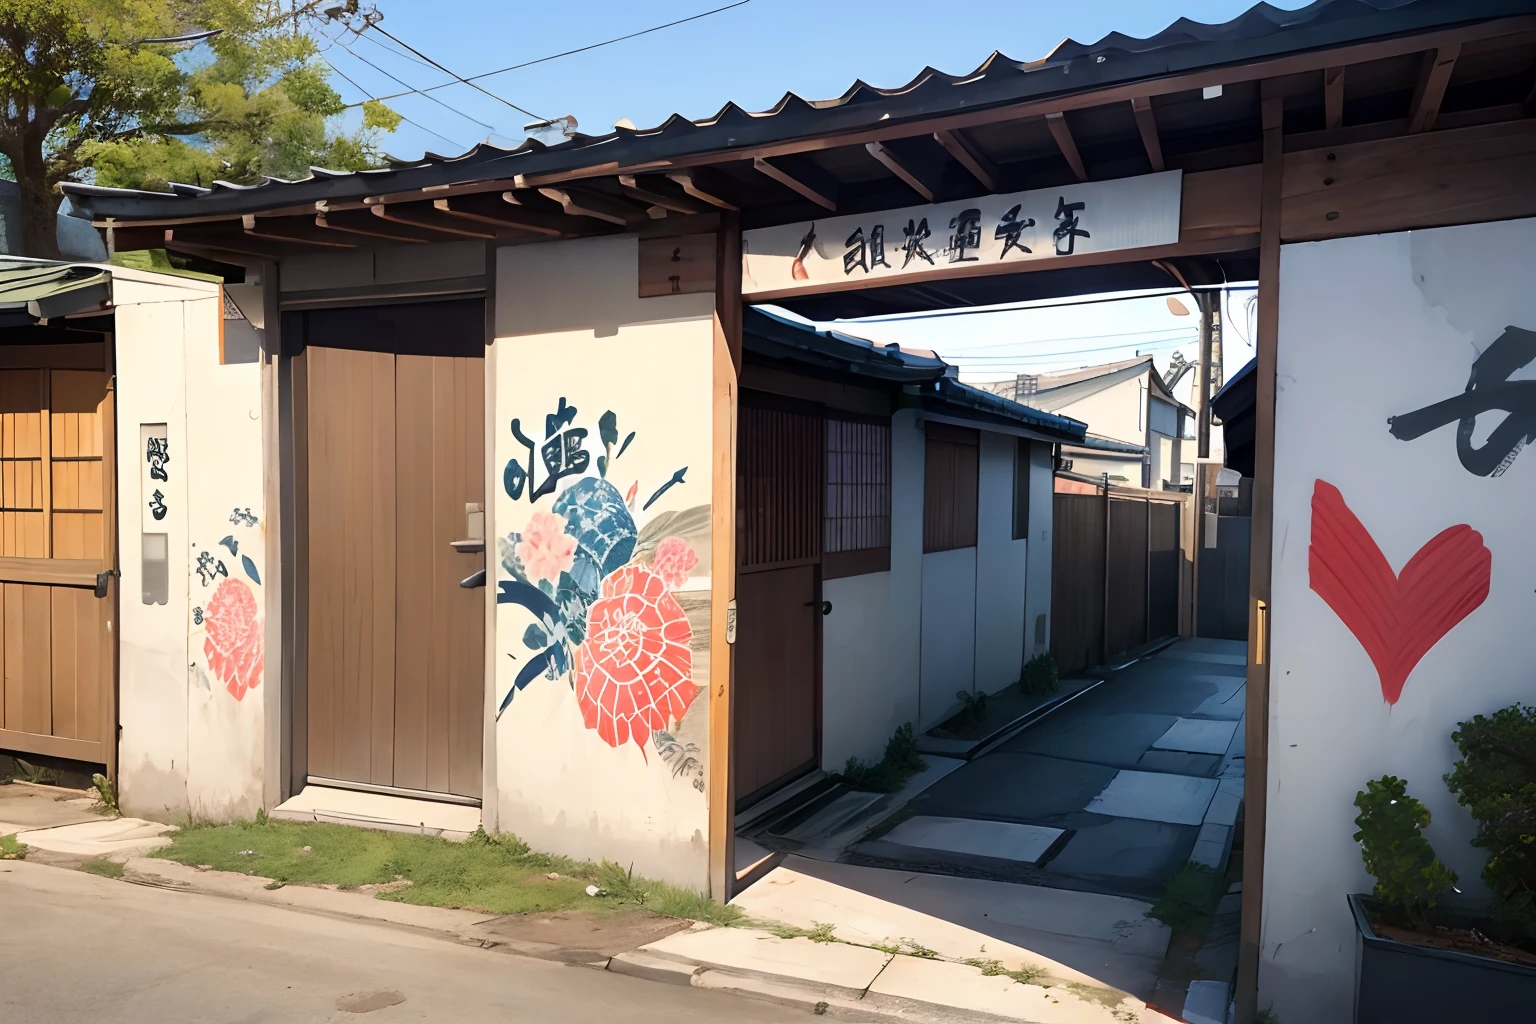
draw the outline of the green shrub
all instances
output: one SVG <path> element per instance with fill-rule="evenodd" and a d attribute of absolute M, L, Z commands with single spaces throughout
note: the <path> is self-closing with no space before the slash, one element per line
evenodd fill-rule
<path fill-rule="evenodd" d="M 926 769 L 927 765 L 918 752 L 915 734 L 910 722 L 899 727 L 888 741 L 883 758 L 875 763 L 860 762 L 857 758 L 849 757 L 839 780 L 853 789 L 871 792 L 896 792 L 914 775 Z"/>
<path fill-rule="evenodd" d="M 1494 925 L 1512 942 L 1536 943 L 1536 707 L 1514 704 L 1486 717 L 1481 715 L 1460 724 L 1452 736 L 1462 756 L 1445 777 L 1447 785 L 1478 822 L 1474 844 L 1489 853 L 1481 877 L 1495 895 Z"/>
<path fill-rule="evenodd" d="M 974 692 L 959 690 L 955 693 L 962 706 L 961 714 L 968 718 L 971 722 L 979 723 L 984 720 L 987 708 L 988 696 L 983 692 Z"/>
<path fill-rule="evenodd" d="M 1440 895 L 1454 886 L 1458 876 L 1435 856 L 1432 846 L 1420 833 L 1431 821 L 1430 811 L 1418 800 L 1407 795 L 1405 780 L 1385 775 L 1381 779 L 1368 781 L 1366 790 L 1357 793 L 1354 803 L 1361 811 L 1354 821 L 1360 829 L 1352 836 L 1360 844 L 1365 867 L 1376 880 L 1374 891 L 1388 916 L 1401 922 L 1426 923 L 1428 911 L 1434 908 Z"/>
<path fill-rule="evenodd" d="M 1209 928 L 1220 897 L 1221 875 L 1213 868 L 1190 861 L 1166 882 L 1160 899 L 1144 915 L 1164 922 L 1175 932 L 1195 932 L 1203 935 Z"/>
<path fill-rule="evenodd" d="M 1028 660 L 1023 666 L 1019 685 L 1022 692 L 1028 696 L 1037 696 L 1056 691 L 1059 686 L 1059 674 L 1057 662 L 1052 652 L 1045 651 Z"/>

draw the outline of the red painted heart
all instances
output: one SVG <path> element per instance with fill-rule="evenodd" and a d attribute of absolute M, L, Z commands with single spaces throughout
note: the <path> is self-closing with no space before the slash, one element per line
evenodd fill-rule
<path fill-rule="evenodd" d="M 1480 534 L 1465 523 L 1445 529 L 1417 551 L 1399 574 L 1395 574 L 1371 534 L 1348 507 L 1338 487 L 1318 479 L 1314 487 L 1309 564 L 1310 584 L 1354 635 L 1376 667 L 1384 700 L 1395 705 L 1409 675 L 1427 652 L 1488 597 L 1490 586 L 1492 557 Z"/>

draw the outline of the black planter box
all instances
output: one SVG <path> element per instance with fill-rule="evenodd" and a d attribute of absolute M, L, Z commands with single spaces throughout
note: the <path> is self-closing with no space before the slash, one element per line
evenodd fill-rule
<path fill-rule="evenodd" d="M 1502 1024 L 1531 1019 L 1536 1012 L 1536 968 L 1466 953 L 1423 947 L 1375 935 L 1365 909 L 1375 903 L 1369 896 L 1351 895 L 1347 898 L 1358 930 L 1354 1024 L 1443 1024 L 1451 1022 Z"/>

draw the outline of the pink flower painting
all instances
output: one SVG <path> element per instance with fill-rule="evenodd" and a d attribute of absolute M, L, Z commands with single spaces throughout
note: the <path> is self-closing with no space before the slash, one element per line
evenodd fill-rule
<path fill-rule="evenodd" d="M 665 581 L 670 590 L 680 589 L 687 581 L 692 570 L 697 566 L 699 559 L 697 554 L 687 542 L 677 537 L 669 537 L 662 540 L 657 547 L 652 560 L 651 569 Z"/>
<path fill-rule="evenodd" d="M 522 562 L 529 578 L 557 583 L 562 572 L 571 570 L 577 545 L 576 539 L 565 532 L 566 521 L 561 517 L 545 512 L 535 512 L 524 529 L 515 549 L 517 558 Z"/>
<path fill-rule="evenodd" d="M 632 740 L 644 753 L 652 732 L 667 730 L 669 723 L 680 719 L 700 691 L 691 680 L 691 629 L 683 609 L 662 577 L 641 565 L 626 565 L 603 581 L 601 596 L 591 605 L 588 629 L 577 660 L 575 687 L 585 726 L 595 731 L 612 748 Z"/>
<path fill-rule="evenodd" d="M 209 668 L 237 701 L 243 700 L 245 693 L 260 683 L 264 660 L 264 645 L 256 600 L 250 587 L 243 580 L 228 578 L 222 581 L 210 600 L 204 615 L 206 634 L 204 652 Z"/>

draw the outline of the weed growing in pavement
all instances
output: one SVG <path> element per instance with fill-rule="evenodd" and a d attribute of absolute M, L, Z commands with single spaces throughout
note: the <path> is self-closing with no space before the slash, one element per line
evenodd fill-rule
<path fill-rule="evenodd" d="M 16 841 L 14 835 L 0 835 L 0 860 L 24 860 L 29 847 Z"/>
<path fill-rule="evenodd" d="M 1163 922 L 1175 932 L 1194 932 L 1203 935 L 1209 928 L 1214 911 L 1219 900 L 1221 876 L 1212 868 L 1191 862 L 1182 867 L 1165 885 L 1161 897 L 1145 915 Z"/>
<path fill-rule="evenodd" d="M 836 924 L 817 922 L 813 922 L 813 927 L 809 929 L 782 923 L 773 923 L 768 926 L 768 930 L 777 937 L 782 939 L 805 938 L 818 943 L 829 943 L 839 941 L 834 934 Z"/>
<path fill-rule="evenodd" d="M 1057 690 L 1059 686 L 1059 672 L 1057 663 L 1053 653 L 1045 650 L 1023 664 L 1019 685 L 1021 692 L 1027 696 L 1040 696 Z"/>
<path fill-rule="evenodd" d="M 916 738 L 911 723 L 906 723 L 896 730 L 888 741 L 883 758 L 879 762 L 867 763 L 850 757 L 838 779 L 851 788 L 860 791 L 889 793 L 897 791 L 914 775 L 926 769 L 927 764 L 918 753 Z"/>
<path fill-rule="evenodd" d="M 80 865 L 80 870 L 89 873 L 108 878 L 122 878 L 125 871 L 123 864 L 103 858 L 96 858 L 85 862 Z"/>
<path fill-rule="evenodd" d="M 966 965 L 978 968 L 983 976 L 1004 976 L 1022 984 L 1033 984 L 1047 975 L 1045 969 L 1027 963 L 1016 970 L 1008 970 L 999 959 L 991 959 L 973 958 L 963 961 Z"/>
<path fill-rule="evenodd" d="M 95 799 L 98 809 L 104 814 L 116 816 L 120 813 L 114 788 L 111 782 L 101 773 L 92 774 L 92 784 L 95 791 Z"/>

